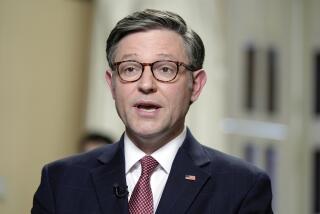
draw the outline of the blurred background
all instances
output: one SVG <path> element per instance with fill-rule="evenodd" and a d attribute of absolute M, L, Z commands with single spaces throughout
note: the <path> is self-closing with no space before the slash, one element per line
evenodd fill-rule
<path fill-rule="evenodd" d="M 276 214 L 320 214 L 320 23 L 320 0 L 200 0 L 196 1 L 174 0 L 30 0 L 0 0 L 0 183 L 0 214 L 30 213 L 33 195 L 39 183 L 42 165 L 78 152 L 79 139 L 88 132 L 104 133 L 118 139 L 123 131 L 123 126 L 116 113 L 111 95 L 104 80 L 104 72 L 106 68 L 105 51 L 105 41 L 109 32 L 119 19 L 134 11 L 147 8 L 170 10 L 179 13 L 195 31 L 203 38 L 206 48 L 205 68 L 208 75 L 207 84 L 199 101 L 192 105 L 187 120 L 188 126 L 203 144 L 242 158 L 266 170 L 272 179 L 274 198 L 273 205 Z"/>

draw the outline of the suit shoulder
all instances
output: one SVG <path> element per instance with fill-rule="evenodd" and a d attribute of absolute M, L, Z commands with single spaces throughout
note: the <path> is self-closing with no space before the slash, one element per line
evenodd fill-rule
<path fill-rule="evenodd" d="M 211 167 L 214 173 L 234 173 L 248 175 L 266 175 L 266 173 L 262 170 L 250 163 L 243 160 L 239 158 L 222 152 L 202 145 L 203 148 L 211 162 Z"/>
<path fill-rule="evenodd" d="M 102 147 L 88 152 L 77 154 L 64 158 L 54 161 L 45 165 L 45 168 L 49 168 L 53 170 L 58 170 L 62 168 L 70 167 L 89 168 L 95 167 L 98 163 L 98 162 L 97 158 L 102 154 L 106 152 L 110 149 L 111 145 L 106 145 Z"/>

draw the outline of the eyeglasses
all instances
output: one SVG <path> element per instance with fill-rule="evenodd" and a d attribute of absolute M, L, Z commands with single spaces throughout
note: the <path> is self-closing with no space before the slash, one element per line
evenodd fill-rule
<path fill-rule="evenodd" d="M 126 82 L 134 82 L 140 79 L 143 73 L 145 66 L 150 66 L 151 71 L 155 79 L 161 82 L 168 82 L 173 81 L 176 77 L 179 71 L 180 66 L 184 66 L 185 68 L 189 70 L 187 65 L 181 62 L 175 61 L 166 60 L 156 61 L 152 63 L 142 63 L 132 60 L 127 60 L 129 61 L 124 61 L 116 62 L 112 65 L 116 67 L 116 71 L 118 72 L 120 79 Z"/>

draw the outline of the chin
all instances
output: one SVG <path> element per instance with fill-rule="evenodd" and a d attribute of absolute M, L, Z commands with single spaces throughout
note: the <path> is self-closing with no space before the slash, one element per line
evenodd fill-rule
<path fill-rule="evenodd" d="M 136 128 L 131 129 L 132 134 L 141 137 L 146 138 L 150 138 L 159 136 L 164 133 L 164 129 L 159 128 L 155 128 L 154 125 L 152 126 L 145 127 L 141 127 L 133 126 Z M 149 128 L 152 127 L 154 128 Z"/>
<path fill-rule="evenodd" d="M 146 138 L 149 138 L 154 137 L 158 135 L 159 135 L 159 131 L 155 130 L 136 130 L 134 133 L 139 136 Z"/>

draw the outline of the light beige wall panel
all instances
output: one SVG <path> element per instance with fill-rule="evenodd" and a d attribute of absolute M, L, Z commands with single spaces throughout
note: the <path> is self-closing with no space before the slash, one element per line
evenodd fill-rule
<path fill-rule="evenodd" d="M 41 168 L 44 163 L 72 154 L 76 151 L 76 144 L 82 130 L 82 125 L 86 88 L 88 45 L 90 31 L 91 13 L 90 3 L 82 1 L 43 1 L 37 0 L 23 1 L 1 0 L 0 5 L 0 129 L 0 140 L 1 144 L 0 155 L 0 176 L 4 179 L 5 191 L 0 200 L 0 213 L 12 214 L 21 213 L 29 213 L 32 205 L 32 196 L 39 183 Z"/>

